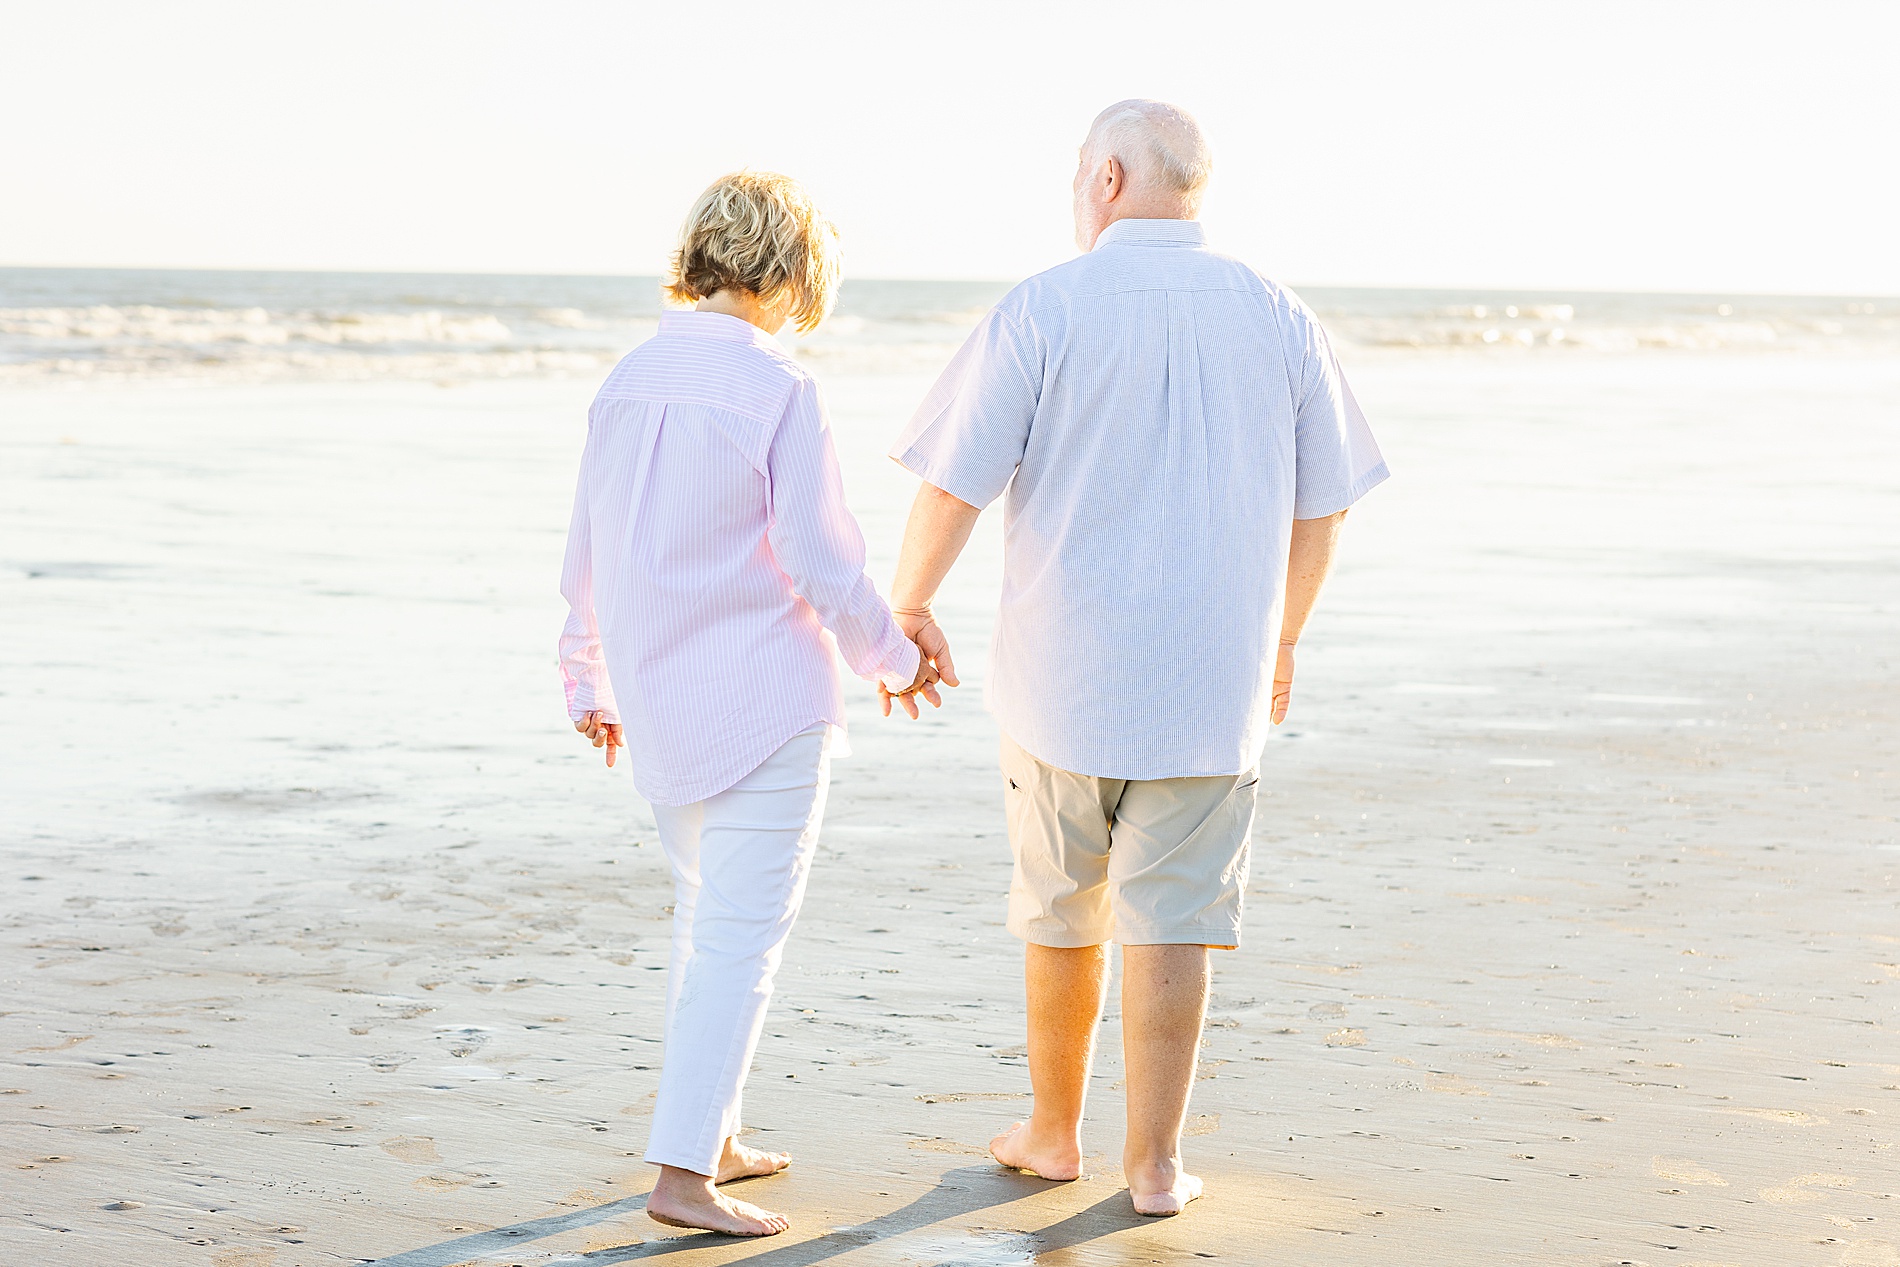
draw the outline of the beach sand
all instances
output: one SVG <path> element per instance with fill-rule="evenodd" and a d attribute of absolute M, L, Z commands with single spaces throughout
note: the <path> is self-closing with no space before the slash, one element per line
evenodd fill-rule
<path fill-rule="evenodd" d="M 627 781 L 568 729 L 553 661 L 558 567 L 589 381 L 10 387 L 0 403 L 0 1262 L 228 1267 L 667 1261 L 770 1265 L 1187 1263 L 1900 1265 L 1900 846 L 1895 655 L 1900 646 L 1900 362 L 1799 356 L 1390 356 L 1351 367 L 1396 473 L 1349 518 L 1341 565 L 1303 647 L 1292 717 L 1265 757 L 1244 948 L 1221 955 L 1187 1147 L 1210 1195 L 1174 1221 L 1137 1220 L 1120 1185 L 1119 1009 L 1111 1006 L 1090 1107 L 1088 1178 L 1065 1186 L 998 1171 L 983 1144 L 1028 1109 L 1017 947 L 1001 929 L 1008 865 L 982 667 L 1001 561 L 993 511 L 940 602 L 968 684 L 920 724 L 879 719 L 867 687 L 852 690 L 855 757 L 839 764 L 814 877 L 746 1100 L 755 1143 L 794 1151 L 796 1168 L 739 1194 L 792 1215 L 793 1232 L 759 1244 L 669 1232 L 640 1213 L 671 899 L 649 817 Z M 885 580 L 913 482 L 880 456 L 928 377 L 837 375 L 827 382 L 852 497 Z"/>

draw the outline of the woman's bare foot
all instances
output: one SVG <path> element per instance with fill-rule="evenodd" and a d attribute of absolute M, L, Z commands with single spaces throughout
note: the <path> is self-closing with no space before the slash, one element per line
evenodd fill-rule
<path fill-rule="evenodd" d="M 1124 1170 L 1136 1213 L 1141 1215 L 1162 1217 L 1180 1214 L 1188 1203 L 1199 1198 L 1203 1191 L 1202 1181 L 1184 1170 L 1178 1157 L 1158 1163 L 1125 1164 Z"/>
<path fill-rule="evenodd" d="M 990 1152 L 997 1162 L 1004 1166 L 1032 1173 L 1042 1178 L 1055 1181 L 1073 1181 L 1081 1177 L 1081 1153 L 1079 1145 L 1071 1138 L 1052 1143 L 1035 1138 L 1032 1132 L 1033 1123 L 1018 1122 L 1007 1132 L 994 1138 L 990 1144 Z"/>
<path fill-rule="evenodd" d="M 739 1144 L 736 1137 L 729 1137 L 725 1142 L 714 1183 L 723 1184 L 742 1178 L 769 1176 L 783 1171 L 793 1163 L 790 1154 L 760 1151 Z"/>
<path fill-rule="evenodd" d="M 717 1192 L 711 1177 L 677 1167 L 662 1166 L 659 1180 L 649 1195 L 645 1208 L 649 1217 L 667 1226 L 705 1230 L 729 1235 L 753 1237 L 774 1235 L 786 1230 L 790 1223 L 785 1217 Z"/>

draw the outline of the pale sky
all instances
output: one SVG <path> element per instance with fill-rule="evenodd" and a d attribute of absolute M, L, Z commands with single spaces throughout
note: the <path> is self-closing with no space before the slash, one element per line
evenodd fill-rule
<path fill-rule="evenodd" d="M 805 179 L 844 233 L 849 275 L 1016 278 L 1070 257 L 1069 186 L 1078 142 L 1099 108 L 1127 95 L 1166 98 L 1196 113 L 1216 149 L 1216 174 L 1205 217 L 1217 245 L 1294 284 L 1447 285 L 1900 294 L 1900 4 L 1885 2 L 1509 2 L 1087 3 L 655 3 L 566 0 L 0 1 L 0 264 L 612 273 L 658 273 L 686 206 L 713 177 L 741 165 L 779 169 Z"/>

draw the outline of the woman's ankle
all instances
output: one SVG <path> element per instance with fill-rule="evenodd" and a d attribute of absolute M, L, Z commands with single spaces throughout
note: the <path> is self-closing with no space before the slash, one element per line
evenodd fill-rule
<path fill-rule="evenodd" d="M 683 1197 L 696 1195 L 710 1197 L 714 1191 L 714 1178 L 685 1168 L 662 1164 L 654 1189 L 655 1193 Z"/>

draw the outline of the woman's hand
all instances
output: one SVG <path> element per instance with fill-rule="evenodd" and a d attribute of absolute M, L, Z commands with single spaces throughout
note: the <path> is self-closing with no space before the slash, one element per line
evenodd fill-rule
<path fill-rule="evenodd" d="M 892 701 L 896 700 L 913 720 L 919 718 L 920 713 L 915 700 L 919 693 L 935 707 L 941 707 L 941 699 L 935 684 L 942 679 L 927 657 L 923 655 L 920 648 L 918 673 L 910 686 L 899 692 L 893 693 L 882 683 L 878 686 L 883 715 L 888 717 L 891 712 Z"/>
<path fill-rule="evenodd" d="M 608 767 L 613 767 L 617 748 L 625 748 L 622 724 L 604 722 L 602 712 L 592 710 L 574 723 L 575 728 L 592 741 L 594 748 L 605 748 L 605 762 Z"/>
<path fill-rule="evenodd" d="M 885 717 L 890 715 L 892 699 L 896 699 L 913 720 L 921 716 L 914 699 L 920 693 L 935 707 L 941 707 L 941 698 L 936 688 L 938 681 L 955 688 L 959 683 L 949 651 L 948 641 L 927 606 L 916 609 L 896 609 L 893 614 L 900 628 L 918 647 L 920 660 L 917 676 L 909 688 L 893 694 L 880 684 L 880 700 Z"/>

